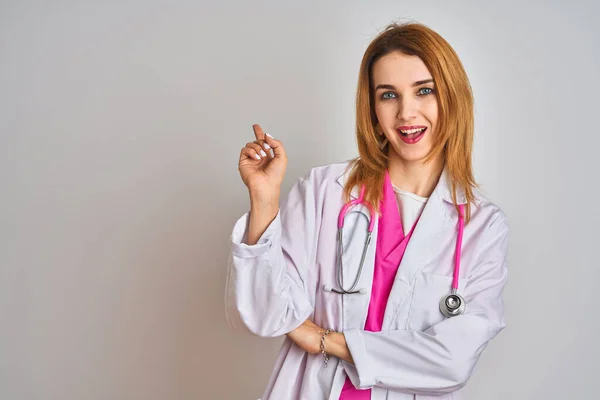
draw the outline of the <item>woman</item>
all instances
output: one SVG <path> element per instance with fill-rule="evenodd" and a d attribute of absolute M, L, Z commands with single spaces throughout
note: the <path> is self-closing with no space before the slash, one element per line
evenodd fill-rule
<path fill-rule="evenodd" d="M 227 279 L 227 309 L 229 323 L 265 337 L 287 335 L 262 400 L 314 399 L 458 399 L 486 344 L 504 328 L 502 291 L 506 281 L 507 223 L 503 212 L 476 189 L 471 163 L 474 124 L 472 92 L 463 67 L 454 50 L 441 36 L 421 24 L 391 25 L 369 45 L 362 60 L 357 97 L 357 135 L 359 158 L 351 162 L 315 168 L 295 184 L 280 211 L 279 198 L 287 161 L 283 144 L 254 125 L 255 141 L 241 149 L 239 172 L 250 193 L 251 210 L 236 223 L 232 236 L 232 253 Z M 338 227 L 343 221 L 342 248 L 338 247 Z M 344 212 L 339 212 L 349 200 L 356 203 Z M 445 297 L 453 291 L 459 296 Z"/>

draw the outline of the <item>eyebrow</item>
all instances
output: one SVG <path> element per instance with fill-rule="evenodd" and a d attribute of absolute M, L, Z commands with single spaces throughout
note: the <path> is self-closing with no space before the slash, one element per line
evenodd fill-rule
<path fill-rule="evenodd" d="M 428 83 L 432 83 L 435 81 L 432 79 L 425 79 L 427 80 L 422 80 L 414 82 L 412 85 L 414 87 L 422 85 Z M 379 84 L 375 89 L 375 90 L 384 89 L 390 89 L 394 90 L 396 89 L 393 85 L 387 84 Z"/>

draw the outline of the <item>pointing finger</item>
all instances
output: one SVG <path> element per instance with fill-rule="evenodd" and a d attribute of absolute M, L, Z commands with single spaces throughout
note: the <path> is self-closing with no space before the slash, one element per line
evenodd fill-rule
<path fill-rule="evenodd" d="M 265 136 L 265 135 L 262 129 L 259 124 L 254 124 L 253 127 L 254 133 L 257 140 L 264 140 Z"/>

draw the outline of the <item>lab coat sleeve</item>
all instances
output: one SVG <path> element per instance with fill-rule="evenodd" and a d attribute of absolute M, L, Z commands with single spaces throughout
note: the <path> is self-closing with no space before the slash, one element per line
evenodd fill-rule
<path fill-rule="evenodd" d="M 286 334 L 301 325 L 313 313 L 313 305 L 307 293 L 306 282 L 309 265 L 313 265 L 318 222 L 319 216 L 315 204 L 315 196 L 311 181 L 301 178 L 293 187 L 277 215 L 255 245 L 245 245 L 249 220 L 249 212 L 241 217 L 235 225 L 231 237 L 229 262 L 226 283 L 226 314 L 229 325 L 236 330 L 248 330 L 252 333 L 264 337 L 273 337 Z"/>
<path fill-rule="evenodd" d="M 396 391 L 424 395 L 438 395 L 453 392 L 463 387 L 470 377 L 482 352 L 487 345 L 504 327 L 502 292 L 507 278 L 506 256 L 508 247 L 508 226 L 503 215 L 491 223 L 487 231 L 488 239 L 475 268 L 471 273 L 463 295 L 467 303 L 466 312 L 459 316 L 448 318 L 424 331 L 399 330 L 376 332 L 372 332 L 355 329 L 344 332 L 347 344 L 355 364 L 342 361 L 345 370 L 356 388 L 365 389 L 375 386 Z"/>

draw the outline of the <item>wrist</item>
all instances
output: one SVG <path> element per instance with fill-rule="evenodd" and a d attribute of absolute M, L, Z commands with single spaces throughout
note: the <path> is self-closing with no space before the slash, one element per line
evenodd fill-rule
<path fill-rule="evenodd" d="M 353 359 L 349 351 L 345 338 L 344 334 L 340 332 L 333 332 L 327 336 L 325 342 L 325 348 L 326 352 L 332 356 L 342 359 L 353 364 Z"/>
<path fill-rule="evenodd" d="M 319 345 L 320 351 L 324 359 L 324 364 L 326 368 L 330 358 L 335 355 L 328 346 L 328 344 L 331 345 L 331 340 L 326 340 L 336 333 L 334 332 L 336 331 L 328 329 L 329 330 L 324 330 L 320 337 L 320 341 Z M 319 328 L 319 332 L 321 331 Z"/>
<path fill-rule="evenodd" d="M 250 189 L 249 192 L 251 207 L 264 209 L 265 208 L 278 208 L 279 205 L 280 189 L 279 187 L 265 193 L 265 191 L 255 190 Z"/>
<path fill-rule="evenodd" d="M 331 332 L 325 339 L 325 349 L 327 353 L 333 356 L 338 356 L 339 342 L 339 335 L 341 335 L 341 333 L 335 332 Z"/>
<path fill-rule="evenodd" d="M 279 211 L 279 202 L 278 193 L 273 194 L 272 191 L 269 195 L 261 194 L 256 194 L 256 192 L 251 192 L 250 201 L 251 199 L 251 204 L 249 216 L 248 236 L 247 234 L 246 244 L 253 245 L 257 243 L 268 227 L 275 219 Z"/>

